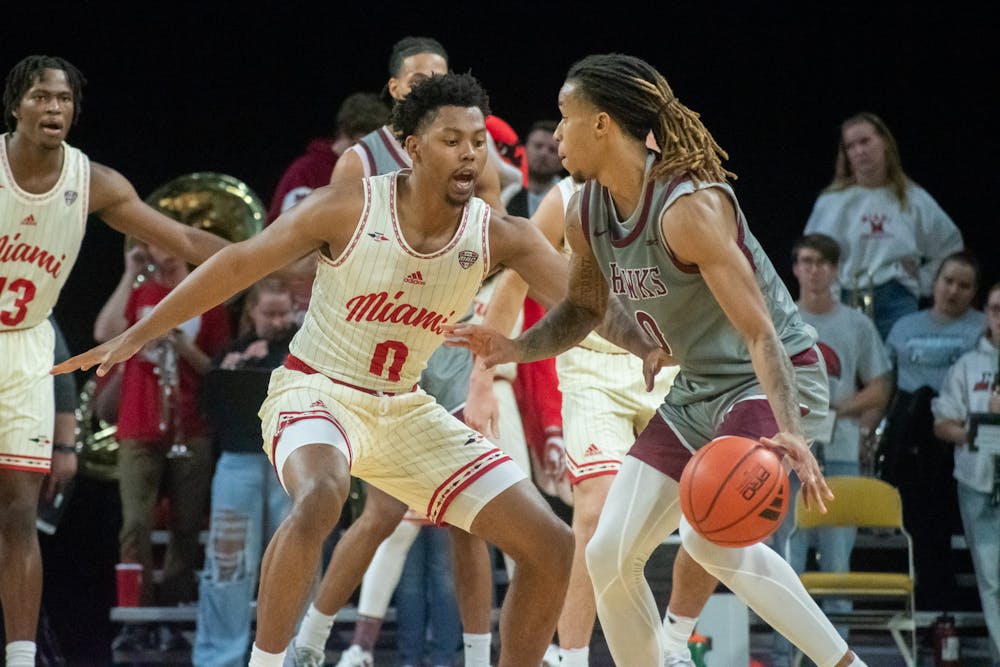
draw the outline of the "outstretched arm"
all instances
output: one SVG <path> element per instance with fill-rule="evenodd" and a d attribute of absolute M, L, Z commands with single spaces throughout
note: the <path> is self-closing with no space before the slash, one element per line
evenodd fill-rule
<path fill-rule="evenodd" d="M 263 232 L 243 242 L 227 246 L 195 270 L 165 297 L 151 313 L 122 333 L 103 344 L 54 367 L 53 373 L 63 373 L 99 365 L 98 375 L 104 376 L 113 365 L 130 357 L 147 342 L 161 336 L 181 323 L 210 309 L 269 274 L 317 248 L 326 241 L 323 236 L 325 229 L 347 226 L 335 224 L 341 220 L 339 213 L 347 209 L 346 215 L 353 215 L 352 202 L 338 203 L 336 189 L 326 187 L 281 216 Z"/>
<path fill-rule="evenodd" d="M 681 198 L 666 211 L 661 220 L 663 237 L 670 240 L 672 252 L 683 262 L 697 265 L 707 285 L 730 321 L 746 341 L 755 373 L 764 390 L 780 431 L 772 438 L 763 438 L 762 442 L 784 451 L 801 481 L 807 504 L 814 502 L 825 512 L 824 499 L 832 497 L 803 433 L 800 422 L 798 396 L 792 364 L 777 334 L 763 295 L 758 287 L 752 268 L 736 242 L 735 210 L 725 193 L 713 188 L 699 191 Z"/>
<path fill-rule="evenodd" d="M 118 172 L 98 163 L 91 163 L 90 213 L 96 214 L 115 230 L 160 247 L 192 264 L 200 264 L 217 251 L 230 243 L 216 235 L 176 221 L 152 208 L 140 199 L 132 185 Z"/>

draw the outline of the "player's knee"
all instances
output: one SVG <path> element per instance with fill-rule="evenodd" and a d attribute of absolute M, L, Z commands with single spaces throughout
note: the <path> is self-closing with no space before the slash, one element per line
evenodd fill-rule
<path fill-rule="evenodd" d="M 299 526 L 307 530 L 321 531 L 325 537 L 339 520 L 348 490 L 348 483 L 328 475 L 320 475 L 306 480 L 297 488 L 288 518 L 293 526 Z"/>
<path fill-rule="evenodd" d="M 543 568 L 555 574 L 564 574 L 568 577 L 572 561 L 575 542 L 572 529 L 556 517 L 552 517 L 556 519 L 544 529 L 545 540 L 530 539 L 512 545 L 505 551 L 515 562 L 519 566 Z"/>
<path fill-rule="evenodd" d="M 600 508 L 587 506 L 583 508 L 574 507 L 573 519 L 572 524 L 574 534 L 578 545 L 584 545 L 589 543 L 596 531 L 599 522 L 600 514 Z"/>
<path fill-rule="evenodd" d="M 601 530 L 600 523 L 586 546 L 585 555 L 588 571 L 596 587 L 605 583 L 620 577 L 625 560 L 620 550 L 620 541 L 610 530 Z"/>
<path fill-rule="evenodd" d="M 721 567 L 728 570 L 734 568 L 739 558 L 740 549 L 724 547 L 715 544 L 698 534 L 686 521 L 682 521 L 679 528 L 679 532 L 683 546 L 690 556 L 704 567 Z"/>
<path fill-rule="evenodd" d="M 398 503 L 391 505 L 384 503 L 378 505 L 366 503 L 364 510 L 355 522 L 359 529 L 381 542 L 390 536 L 402 520 L 406 510 L 405 506 Z"/>
<path fill-rule="evenodd" d="M 33 499 L 22 494 L 4 494 L 3 502 L 0 506 L 0 530 L 5 538 L 9 539 L 17 536 L 34 535 L 36 529 L 35 520 L 37 508 L 37 497 Z"/>

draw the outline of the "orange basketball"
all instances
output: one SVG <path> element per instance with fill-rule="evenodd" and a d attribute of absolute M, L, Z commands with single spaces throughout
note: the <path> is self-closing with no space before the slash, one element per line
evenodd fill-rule
<path fill-rule="evenodd" d="M 779 455 L 756 440 L 738 436 L 722 436 L 713 440 L 696 452 L 683 471 L 680 481 L 680 495 L 682 511 L 690 524 L 698 533 L 715 544 L 730 547 L 748 546 L 766 538 L 779 527 L 788 510 L 789 499 L 788 478 Z"/>

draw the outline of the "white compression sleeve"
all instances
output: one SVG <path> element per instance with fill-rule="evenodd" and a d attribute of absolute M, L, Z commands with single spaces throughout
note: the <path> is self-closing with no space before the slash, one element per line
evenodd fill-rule
<path fill-rule="evenodd" d="M 401 576 L 408 552 L 420 531 L 420 522 L 403 520 L 389 537 L 384 540 L 378 548 L 363 578 L 359 595 L 358 614 L 376 618 L 384 618 L 389 606 L 393 594 Z"/>
<path fill-rule="evenodd" d="M 688 553 L 711 574 L 717 578 L 752 608 L 765 621 L 799 648 L 820 667 L 832 667 L 844 656 L 848 648 L 846 643 L 803 587 L 796 573 L 784 559 L 770 548 L 760 543 L 744 548 L 727 548 L 716 545 L 698 535 L 683 518 L 679 529 L 683 544 Z"/>

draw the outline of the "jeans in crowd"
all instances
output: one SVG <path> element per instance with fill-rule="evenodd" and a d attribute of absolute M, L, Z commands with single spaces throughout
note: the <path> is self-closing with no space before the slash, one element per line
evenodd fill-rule
<path fill-rule="evenodd" d="M 251 603 L 255 597 L 263 549 L 290 506 L 290 501 L 264 453 L 223 452 L 218 461 L 212 485 L 210 537 L 205 550 L 205 563 L 199 590 L 197 624 L 192 662 L 198 667 L 241 667 L 246 665 L 250 643 Z"/>
<path fill-rule="evenodd" d="M 399 665 L 421 666 L 425 654 L 434 667 L 453 665 L 456 653 L 462 639 L 462 631 L 453 582 L 449 529 L 435 526 L 424 526 L 409 551 L 402 575 L 395 593 L 397 616 L 397 644 Z"/>
<path fill-rule="evenodd" d="M 991 648 L 994 664 L 1000 664 L 1000 508 L 991 504 L 991 494 L 981 492 L 959 481 L 957 485 L 959 506 L 967 545 L 971 555 L 981 602 L 981 606 L 991 643 Z"/>

